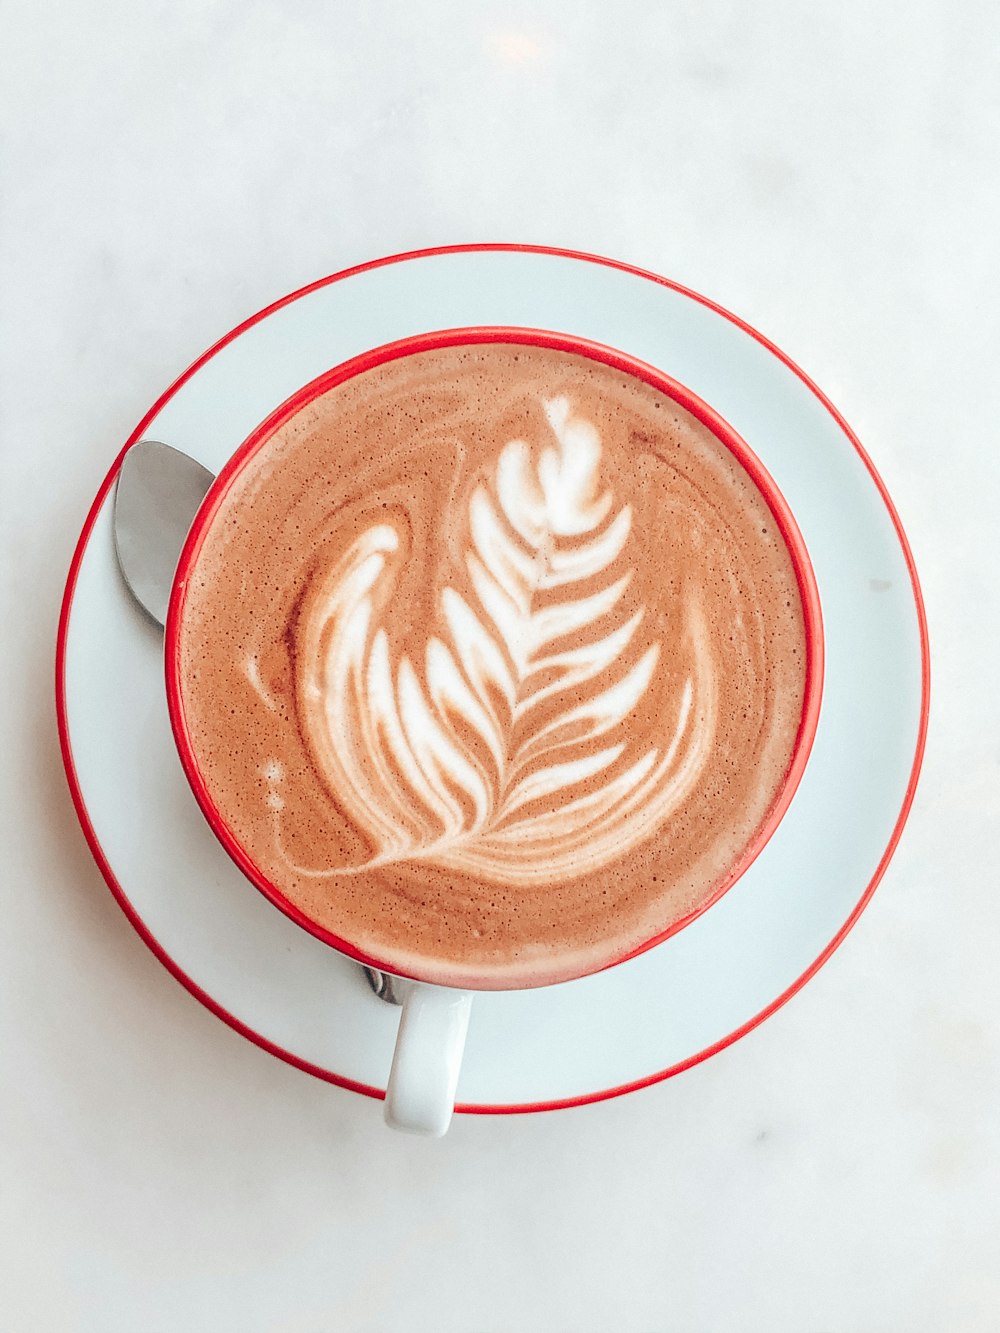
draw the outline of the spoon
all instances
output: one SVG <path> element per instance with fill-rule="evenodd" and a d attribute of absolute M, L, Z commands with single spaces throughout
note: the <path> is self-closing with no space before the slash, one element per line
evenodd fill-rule
<path fill-rule="evenodd" d="M 137 603 L 161 629 L 165 624 L 171 588 L 179 557 L 197 510 L 215 479 L 214 474 L 186 453 L 166 444 L 144 439 L 131 447 L 123 459 L 115 487 L 113 518 L 115 549 L 123 580 Z M 367 967 L 362 968 L 375 995 L 389 1003 L 402 1004 L 401 987 L 392 975 Z"/>
<path fill-rule="evenodd" d="M 115 487 L 113 527 L 117 558 L 124 580 L 136 601 L 160 628 L 164 627 L 172 583 L 181 550 L 197 510 L 213 482 L 215 476 L 192 457 L 168 445 L 152 440 L 142 440 L 133 445 L 124 456 Z"/>

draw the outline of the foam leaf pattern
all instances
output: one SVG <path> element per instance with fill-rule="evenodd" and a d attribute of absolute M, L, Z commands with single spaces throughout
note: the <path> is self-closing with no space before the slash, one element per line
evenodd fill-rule
<path fill-rule="evenodd" d="M 351 871 L 413 859 L 505 884 L 538 884 L 590 872 L 612 862 L 653 833 L 691 790 L 707 758 L 715 727 L 713 674 L 693 607 L 676 629 L 690 641 L 691 672 L 663 729 L 637 744 L 628 721 L 655 681 L 663 646 L 646 634 L 646 611 L 625 596 L 635 575 L 627 556 L 634 515 L 600 484 L 601 442 L 594 425 L 574 415 L 567 397 L 542 403 L 552 440 L 535 457 L 527 442 L 512 439 L 500 451 L 492 477 L 477 484 L 469 499 L 464 578 L 437 591 L 438 621 L 419 662 L 394 652 L 389 625 L 403 543 L 392 521 L 374 524 L 356 538 L 313 597 L 301 645 L 298 698 L 317 765 L 343 809 L 372 845 L 371 858 Z"/>

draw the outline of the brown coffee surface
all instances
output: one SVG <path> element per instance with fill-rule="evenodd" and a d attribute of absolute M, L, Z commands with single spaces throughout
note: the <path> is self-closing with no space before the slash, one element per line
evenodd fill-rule
<path fill-rule="evenodd" d="M 577 354 L 521 345 L 483 344 L 419 352 L 384 364 L 327 391 L 280 426 L 235 476 L 207 532 L 187 585 L 179 639 L 182 704 L 192 748 L 210 797 L 249 858 L 288 901 L 341 940 L 397 970 L 449 984 L 486 988 L 543 984 L 588 972 L 616 960 L 693 912 L 719 892 L 767 817 L 784 785 L 800 725 L 807 667 L 803 612 L 795 571 L 774 517 L 750 476 L 713 433 L 669 397 L 639 379 Z"/>

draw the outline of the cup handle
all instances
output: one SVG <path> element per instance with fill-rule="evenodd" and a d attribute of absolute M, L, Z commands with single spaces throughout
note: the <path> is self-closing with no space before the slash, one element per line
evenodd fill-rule
<path fill-rule="evenodd" d="M 440 1137 L 446 1132 L 451 1120 L 473 997 L 469 992 L 412 981 L 406 984 L 399 1026 L 385 1100 L 385 1120 L 393 1128 L 431 1137 Z"/>

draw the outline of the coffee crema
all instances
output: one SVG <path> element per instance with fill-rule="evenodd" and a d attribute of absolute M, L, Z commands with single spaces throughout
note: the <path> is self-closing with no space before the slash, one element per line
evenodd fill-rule
<path fill-rule="evenodd" d="M 183 590 L 178 647 L 180 694 L 188 742 L 209 799 L 258 874 L 321 931 L 391 969 L 446 984 L 493 988 L 543 984 L 584 974 L 619 959 L 710 902 L 731 877 L 783 789 L 802 719 L 808 660 L 802 601 L 792 560 L 771 509 L 742 465 L 710 430 L 659 388 L 590 357 L 540 346 L 487 342 L 419 351 L 379 365 L 324 391 L 277 427 L 237 470 L 209 523 Z"/>

